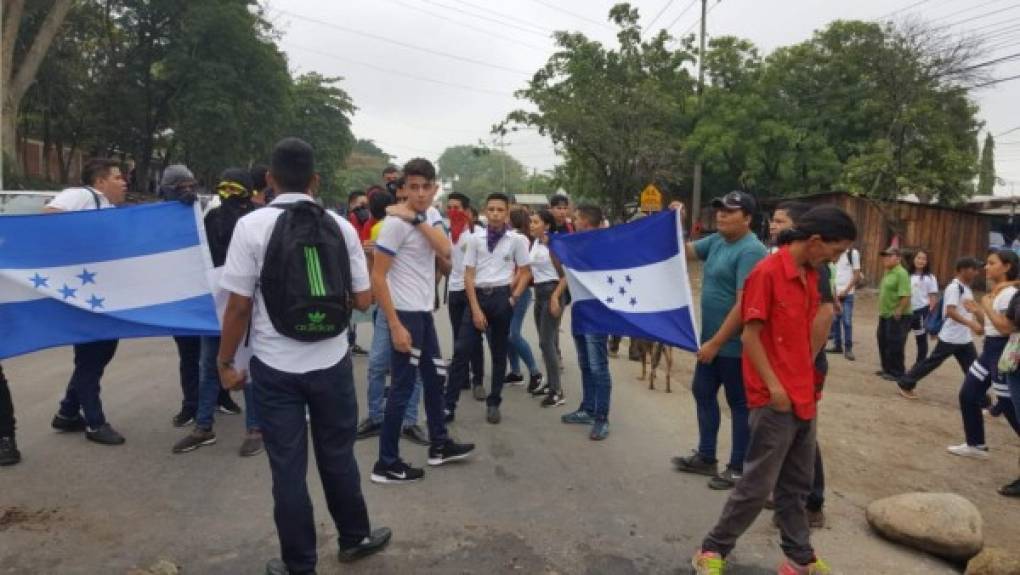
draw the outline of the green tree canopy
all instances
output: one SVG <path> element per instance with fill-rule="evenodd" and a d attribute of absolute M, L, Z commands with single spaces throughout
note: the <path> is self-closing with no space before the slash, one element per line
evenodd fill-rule
<path fill-rule="evenodd" d="M 472 201 L 480 204 L 489 193 L 504 191 L 504 166 L 505 172 L 506 192 L 512 194 L 527 192 L 526 171 L 522 164 L 510 155 L 502 151 L 481 146 L 461 145 L 447 148 L 440 156 L 438 160 L 439 177 L 452 183 L 453 190 L 468 195 Z"/>
<path fill-rule="evenodd" d="M 981 151 L 979 176 L 977 193 L 983 195 L 993 195 L 996 180 L 995 164 L 994 153 L 995 143 L 992 134 L 988 133 Z"/>

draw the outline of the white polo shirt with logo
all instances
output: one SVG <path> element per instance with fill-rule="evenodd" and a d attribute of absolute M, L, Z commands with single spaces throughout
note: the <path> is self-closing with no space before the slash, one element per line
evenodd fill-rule
<path fill-rule="evenodd" d="M 438 212 L 430 209 L 427 215 L 427 221 L 419 226 L 414 225 L 394 216 L 387 216 L 383 221 L 382 226 L 374 247 L 394 258 L 387 274 L 387 281 L 395 310 L 410 312 L 432 312 L 435 295 L 435 251 L 426 236 L 418 228 L 425 225 L 434 226 L 441 222 Z"/>
<path fill-rule="evenodd" d="M 474 233 L 467 227 L 458 238 L 458 241 L 452 245 L 452 267 L 449 279 L 449 292 L 463 291 L 465 289 L 464 276 L 465 265 L 464 265 L 466 253 L 473 237 L 477 238 L 480 237 L 484 242 L 486 235 L 486 229 L 480 226 L 474 226 Z"/>
<path fill-rule="evenodd" d="M 533 275 L 533 280 L 535 284 L 539 284 L 559 280 L 559 275 L 552 261 L 550 251 L 547 245 L 535 240 L 531 248 L 530 255 L 530 268 Z"/>
<path fill-rule="evenodd" d="M 347 354 L 349 345 L 347 330 L 335 337 L 316 342 L 301 342 L 282 335 L 274 327 L 266 311 L 264 299 L 258 285 L 268 243 L 277 220 L 284 211 L 271 207 L 301 201 L 313 201 L 309 195 L 288 193 L 279 196 L 268 206 L 251 212 L 238 220 L 229 247 L 220 284 L 221 288 L 245 297 L 254 298 L 251 326 L 251 345 L 254 356 L 270 367 L 279 371 L 298 374 L 329 368 L 340 362 Z M 351 268 L 352 288 L 354 293 L 370 291 L 370 282 L 365 255 L 357 233 L 349 222 L 337 214 L 326 211 L 338 224 L 347 248 Z"/>
<path fill-rule="evenodd" d="M 465 267 L 475 267 L 475 287 L 480 288 L 487 288 L 507 286 L 512 283 L 516 267 L 528 266 L 530 261 L 528 241 L 526 237 L 513 230 L 509 230 L 500 238 L 493 251 L 488 250 L 487 234 L 473 237 L 468 245 L 464 262 Z"/>

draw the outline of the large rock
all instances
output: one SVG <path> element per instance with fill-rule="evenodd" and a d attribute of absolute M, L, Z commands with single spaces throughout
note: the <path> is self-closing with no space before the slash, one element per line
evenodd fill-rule
<path fill-rule="evenodd" d="M 982 518 L 977 508 L 967 499 L 953 493 L 908 493 L 874 501 L 867 507 L 867 519 L 872 528 L 888 539 L 953 561 L 964 562 L 978 554 L 983 546 Z"/>
<path fill-rule="evenodd" d="M 985 547 L 980 553 L 968 562 L 965 575 L 1020 575 L 1020 556 L 1000 548 L 990 547 Z"/>

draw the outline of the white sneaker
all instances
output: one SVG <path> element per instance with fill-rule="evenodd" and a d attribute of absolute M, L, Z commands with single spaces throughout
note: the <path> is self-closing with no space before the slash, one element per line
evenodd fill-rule
<path fill-rule="evenodd" d="M 963 444 L 950 446 L 946 449 L 952 454 L 965 457 L 982 458 L 988 458 L 988 450 L 987 446 L 972 446 L 965 443 Z"/>

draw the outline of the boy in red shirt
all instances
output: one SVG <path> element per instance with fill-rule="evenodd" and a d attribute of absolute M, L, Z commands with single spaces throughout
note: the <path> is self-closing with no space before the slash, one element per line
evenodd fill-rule
<path fill-rule="evenodd" d="M 722 575 L 726 556 L 762 510 L 769 495 L 774 492 L 776 518 L 782 537 L 781 547 L 787 558 L 779 569 L 780 575 L 818 574 L 829 573 L 828 567 L 815 557 L 804 503 L 812 487 L 816 444 L 815 427 L 816 404 L 821 390 L 815 385 L 821 381 L 814 370 L 814 358 L 821 348 L 811 342 L 812 324 L 820 302 L 817 267 L 848 248 L 856 237 L 856 227 L 848 215 L 836 206 L 819 206 L 804 214 L 794 228 L 784 231 L 781 240 L 790 240 L 787 245 L 758 264 L 746 280 L 742 299 L 743 345 L 742 367 L 750 415 L 751 437 L 744 463 L 744 472 L 726 504 L 718 522 L 703 542 L 692 562 L 697 574 Z"/>

